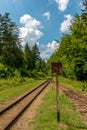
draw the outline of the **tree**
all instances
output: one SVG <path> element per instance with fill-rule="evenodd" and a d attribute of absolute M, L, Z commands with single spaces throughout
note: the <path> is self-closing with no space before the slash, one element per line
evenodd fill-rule
<path fill-rule="evenodd" d="M 39 49 L 38 48 L 36 44 L 32 47 L 31 53 L 32 51 L 32 58 L 31 56 L 32 60 L 32 69 L 36 68 L 35 67 L 35 63 L 36 61 L 40 61 L 41 60 L 40 55 Z"/>
<path fill-rule="evenodd" d="M 51 57 L 50 61 L 54 61 L 54 60 L 62 62 L 63 68 L 63 75 L 70 78 L 75 78 L 79 80 L 87 80 L 87 0 L 84 0 L 83 2 L 84 10 L 83 8 L 81 16 L 80 16 L 77 14 L 76 13 L 72 23 L 70 27 L 70 33 L 68 34 L 63 35 L 62 39 L 61 39 L 59 48 L 57 50 Z"/>
<path fill-rule="evenodd" d="M 27 70 L 31 70 L 32 66 L 32 59 L 31 50 L 27 42 L 24 49 L 24 57 L 26 68 Z"/>
<path fill-rule="evenodd" d="M 41 61 L 41 71 L 46 74 L 48 74 L 48 69 L 47 64 L 44 59 L 42 60 Z"/>
<path fill-rule="evenodd" d="M 0 47 L 2 59 L 2 62 L 7 65 L 13 67 L 19 68 L 23 63 L 23 55 L 20 44 L 19 33 L 18 27 L 16 26 L 14 22 L 13 23 L 9 17 L 9 13 L 6 13 L 2 16 L 0 13 Z"/>

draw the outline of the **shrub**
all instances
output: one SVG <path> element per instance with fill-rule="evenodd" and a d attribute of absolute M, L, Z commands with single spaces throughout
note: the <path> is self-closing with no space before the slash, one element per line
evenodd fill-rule
<path fill-rule="evenodd" d="M 6 77 L 10 74 L 8 74 L 8 69 L 4 64 L 0 63 L 0 78 Z"/>
<path fill-rule="evenodd" d="M 41 72 L 37 72 L 37 75 L 40 77 L 45 77 L 47 75 L 45 73 Z"/>
<path fill-rule="evenodd" d="M 20 68 L 19 70 L 22 77 L 28 77 L 29 76 L 29 72 L 25 69 L 24 68 Z"/>
<path fill-rule="evenodd" d="M 18 78 L 22 76 L 21 75 L 20 71 L 16 69 L 14 72 L 14 77 Z"/>
<path fill-rule="evenodd" d="M 34 77 L 38 77 L 37 72 L 37 70 L 35 69 L 31 71 L 31 76 Z"/>

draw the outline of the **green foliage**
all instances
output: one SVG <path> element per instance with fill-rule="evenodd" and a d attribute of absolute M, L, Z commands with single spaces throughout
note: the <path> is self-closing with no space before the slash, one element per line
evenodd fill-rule
<path fill-rule="evenodd" d="M 14 69 L 7 66 L 1 63 L 0 64 L 0 78 L 5 78 L 14 76 Z"/>
<path fill-rule="evenodd" d="M 19 30 L 17 26 L 9 17 L 9 13 L 6 13 L 3 15 L 0 14 L 0 63 L 2 64 L 0 72 L 0 77 L 5 77 L 5 78 L 9 76 L 9 77 L 12 76 L 22 77 L 26 76 L 30 77 L 31 76 L 35 76 L 35 73 L 38 75 L 36 76 L 41 75 L 36 73 L 39 72 L 47 73 L 46 72 L 46 63 L 41 59 L 39 50 L 37 44 L 36 44 L 31 48 L 27 42 L 23 50 L 21 43 L 21 39 L 19 37 Z M 37 71 L 35 72 L 33 71 Z"/>
<path fill-rule="evenodd" d="M 71 79 L 65 78 L 61 76 L 59 78 L 59 83 L 68 87 L 73 90 L 78 92 L 82 94 L 84 92 L 85 95 L 87 95 L 87 81 L 78 81 L 74 79 Z"/>
<path fill-rule="evenodd" d="M 87 92 L 87 82 L 85 81 L 83 81 L 82 84 L 82 91 Z"/>
<path fill-rule="evenodd" d="M 38 77 L 46 77 L 46 74 L 42 72 L 37 72 Z"/>
<path fill-rule="evenodd" d="M 40 72 L 35 69 L 31 71 L 31 77 L 39 78 L 43 77 L 46 77 L 47 76 L 44 72 Z"/>
<path fill-rule="evenodd" d="M 32 67 L 32 54 L 30 53 L 32 53 L 30 48 L 28 44 L 28 42 L 25 46 L 24 51 L 24 56 L 25 66 L 27 70 L 30 69 L 31 71 Z"/>
<path fill-rule="evenodd" d="M 22 77 L 29 77 L 30 76 L 27 70 L 23 68 L 20 68 L 19 70 Z"/>
<path fill-rule="evenodd" d="M 9 13 L 6 13 L 3 15 L 0 14 L 0 54 L 2 57 L 2 63 L 7 65 L 11 67 L 15 67 L 18 68 L 23 64 L 22 53 L 20 44 L 20 40 L 18 36 L 18 28 L 15 24 L 14 21 L 13 23 L 9 17 Z"/>
<path fill-rule="evenodd" d="M 19 78 L 21 77 L 21 75 L 20 71 L 16 69 L 14 72 L 14 77 Z"/>
<path fill-rule="evenodd" d="M 40 55 L 39 49 L 38 48 L 36 44 L 32 47 L 31 53 L 32 53 L 31 59 L 32 61 L 32 69 L 35 69 L 35 66 L 36 62 L 41 60 Z"/>
<path fill-rule="evenodd" d="M 60 61 L 62 63 L 63 69 L 63 75 L 69 78 L 71 78 L 75 79 L 75 78 L 79 80 L 87 80 L 87 0 L 84 0 L 83 4 L 84 8 L 82 11 L 82 13 L 80 17 L 78 14 L 75 14 L 75 16 L 70 27 L 70 33 L 68 34 L 63 35 L 63 37 L 61 39 L 59 48 L 57 50 L 48 61 L 50 65 L 50 63 L 56 61 Z"/>
<path fill-rule="evenodd" d="M 30 89 L 31 89 L 37 85 L 44 81 L 44 78 L 43 80 L 39 79 L 27 78 L 13 77 L 15 78 L 4 79 L 0 79 L 0 107 L 4 104 L 8 103 L 8 101 L 11 101 L 15 99 L 22 94 L 28 91 L 30 91 Z"/>
<path fill-rule="evenodd" d="M 8 69 L 7 68 L 4 64 L 0 63 L 0 78 L 7 77 L 8 73 Z"/>

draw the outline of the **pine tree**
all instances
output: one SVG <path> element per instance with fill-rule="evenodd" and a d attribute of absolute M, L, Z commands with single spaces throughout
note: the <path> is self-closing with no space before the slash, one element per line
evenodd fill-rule
<path fill-rule="evenodd" d="M 36 44 L 32 47 L 31 53 L 32 51 L 32 69 L 35 69 L 35 63 L 36 61 L 40 61 L 41 60 L 40 55 L 39 49 L 38 48 Z"/>
<path fill-rule="evenodd" d="M 31 50 L 27 42 L 24 49 L 24 55 L 25 65 L 27 70 L 31 70 L 32 66 L 32 60 L 31 57 L 32 59 L 31 54 Z"/>
<path fill-rule="evenodd" d="M 7 65 L 13 67 L 19 68 L 23 63 L 23 59 L 22 52 L 20 44 L 19 33 L 18 27 L 16 26 L 14 22 L 13 23 L 9 17 L 9 13 L 6 13 L 2 16 L 0 13 L 0 47 L 2 59 L 3 59 L 2 62 Z"/>

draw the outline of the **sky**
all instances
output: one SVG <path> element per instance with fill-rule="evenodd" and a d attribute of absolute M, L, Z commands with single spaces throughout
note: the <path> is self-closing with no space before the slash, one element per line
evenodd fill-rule
<path fill-rule="evenodd" d="M 58 47 L 59 45 L 60 44 L 56 42 L 56 40 L 60 41 L 63 34 L 69 33 L 69 26 L 70 26 L 75 14 L 76 13 L 81 14 L 82 2 L 82 0 L 0 0 L 0 12 L 3 16 L 6 12 L 10 13 L 10 16 L 9 16 L 12 20 L 12 21 L 16 23 L 16 24 L 19 28 L 19 37 L 23 38 L 22 39 L 21 43 L 23 47 L 27 43 L 32 47 L 35 43 L 37 44 L 40 52 L 41 57 L 44 59 L 48 59 L 55 51 Z"/>

